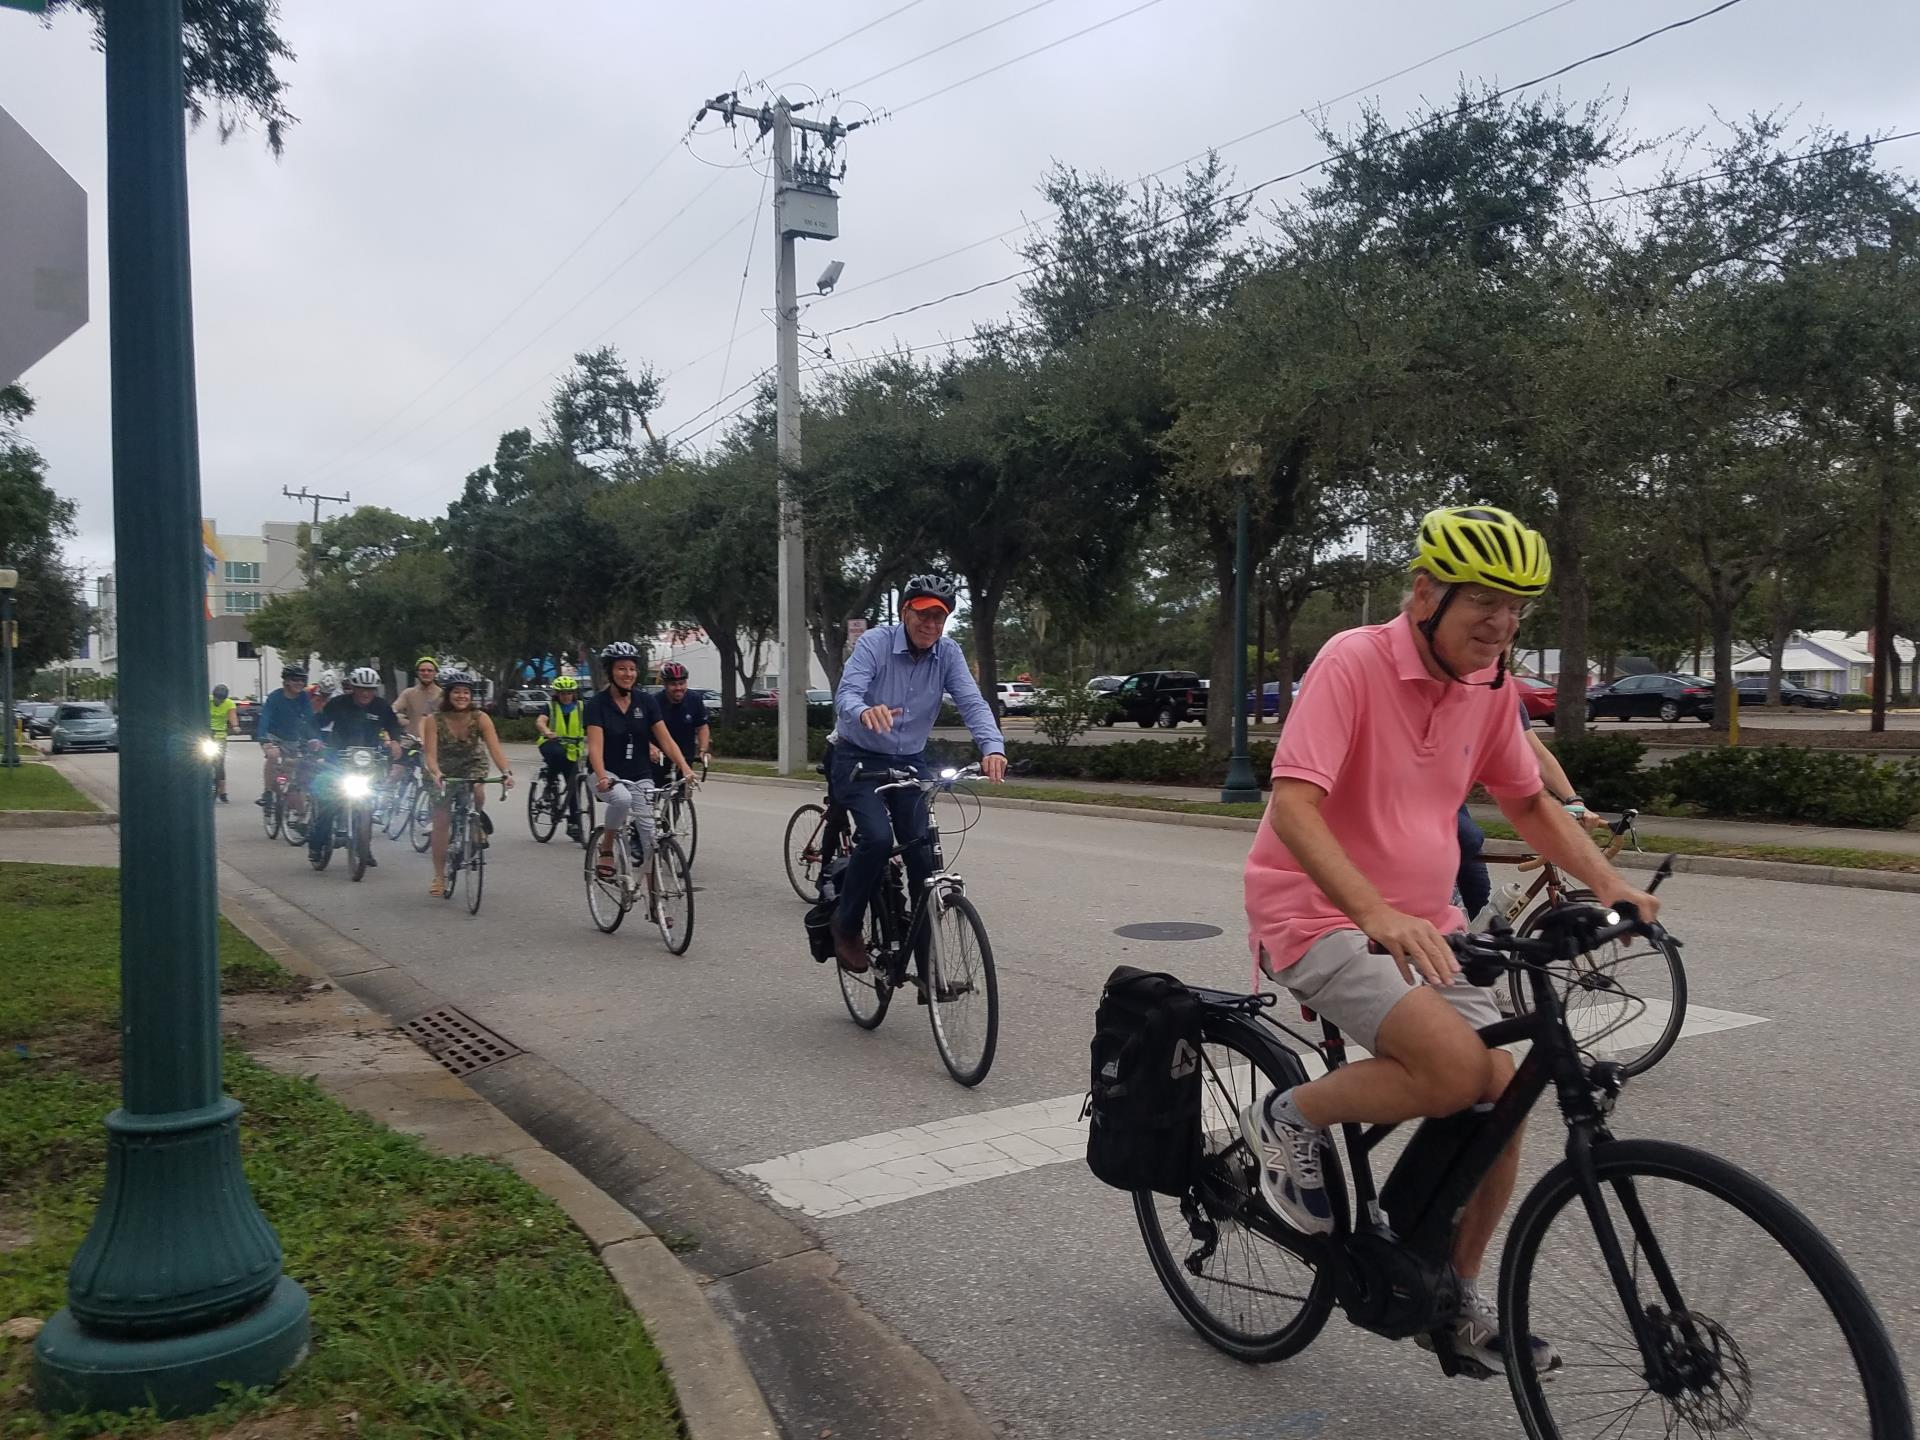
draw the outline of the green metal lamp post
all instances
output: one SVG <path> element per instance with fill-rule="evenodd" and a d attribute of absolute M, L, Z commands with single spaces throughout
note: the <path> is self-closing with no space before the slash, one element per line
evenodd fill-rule
<path fill-rule="evenodd" d="M 99 1210 L 69 1272 L 68 1304 L 38 1335 L 35 1354 L 39 1402 L 50 1411 L 117 1410 L 151 1404 L 165 1414 L 193 1414 L 219 1403 L 222 1385 L 269 1385 L 305 1356 L 309 1332 L 307 1297 L 283 1272 L 277 1237 L 250 1195 L 238 1151 L 239 1104 L 222 1093 L 212 806 L 194 746 L 206 727 L 204 604 L 190 291 L 180 0 L 107 0 L 105 11 L 113 461 L 123 714 L 140 718 L 121 732 L 121 868 L 122 1105 L 107 1117 L 107 1173 Z"/>
<path fill-rule="evenodd" d="M 1248 601 L 1250 558 L 1250 522 L 1248 485 L 1257 467 L 1257 451 L 1251 446 L 1235 445 L 1229 455 L 1229 473 L 1238 483 L 1239 497 L 1237 519 L 1235 576 L 1235 629 L 1233 749 L 1220 798 L 1222 803 L 1259 803 L 1263 797 L 1248 753 L 1246 693 L 1247 689 Z"/>

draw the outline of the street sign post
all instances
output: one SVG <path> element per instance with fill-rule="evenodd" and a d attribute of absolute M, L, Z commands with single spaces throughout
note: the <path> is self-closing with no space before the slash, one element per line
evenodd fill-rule
<path fill-rule="evenodd" d="M 10 384 L 88 321 L 87 200 L 85 192 L 6 110 L 0 108 L 0 196 L 6 197 L 0 208 L 0 386 Z M 22 9 L 15 0 L 0 0 Z"/>

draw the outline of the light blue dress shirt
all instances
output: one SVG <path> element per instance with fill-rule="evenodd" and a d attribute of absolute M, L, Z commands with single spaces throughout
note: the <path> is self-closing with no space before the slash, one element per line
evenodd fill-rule
<path fill-rule="evenodd" d="M 924 750 L 939 714 L 943 694 L 950 694 L 983 756 L 1006 751 L 1003 736 L 969 669 L 959 644 L 944 635 L 931 650 L 915 656 L 908 643 L 904 626 L 898 623 L 865 632 L 845 665 L 835 696 L 838 739 L 864 749 L 890 755 L 913 756 Z M 860 722 L 861 712 L 876 705 L 900 710 L 889 733 L 870 730 Z"/>

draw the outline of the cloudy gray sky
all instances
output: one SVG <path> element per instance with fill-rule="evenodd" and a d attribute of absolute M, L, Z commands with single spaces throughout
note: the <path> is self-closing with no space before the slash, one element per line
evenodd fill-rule
<path fill-rule="evenodd" d="M 1002 239 L 875 284 L 877 278 L 1004 230 L 1038 211 L 1033 186 L 1051 158 L 1134 178 L 1354 89 L 1396 114 L 1449 92 L 1462 75 L 1509 85 L 1708 7 L 1710 0 L 1569 0 L 1534 18 L 1551 0 L 1373 0 L 1334 7 L 1263 0 L 923 0 L 888 18 L 903 2 L 663 4 L 655 0 L 285 0 L 291 106 L 301 119 L 278 163 L 254 134 L 220 145 L 210 127 L 190 138 L 204 511 L 232 532 L 299 515 L 280 488 L 306 486 L 423 515 L 440 511 L 505 428 L 534 422 L 552 378 L 575 350 L 606 341 L 668 375 L 664 426 L 684 426 L 771 361 L 769 236 L 760 175 L 722 132 L 674 146 L 703 97 L 757 79 L 843 92 L 842 118 L 896 112 L 852 139 L 838 242 L 802 244 L 802 290 L 830 257 L 847 264 L 839 293 L 811 305 L 803 323 L 820 332 L 1004 275 L 1019 263 Z M 1783 104 L 1855 134 L 1920 126 L 1911 62 L 1920 49 L 1920 7 L 1907 0 L 1744 0 L 1728 11 L 1558 81 L 1567 97 L 1627 96 L 1634 127 L 1654 134 Z M 40 404 L 30 433 L 81 512 L 77 555 L 96 568 L 112 558 L 101 60 L 74 16 L 45 31 L 29 16 L 0 13 L 0 101 L 92 195 L 93 322 L 25 377 Z M 836 358 L 961 334 L 1014 303 L 1004 285 L 860 330 L 835 342 Z M 1242 182 L 1267 178 L 1323 153 L 1298 118 L 1223 152 Z M 1920 140 L 1882 149 L 1884 162 L 1910 171 L 1920 162 Z M 938 95 L 932 93 L 1055 40 L 1065 43 Z M 725 351 L 750 249 L 753 263 L 731 359 Z M 1521 20 L 1514 28 L 1389 80 L 1443 50 Z M 901 69 L 899 63 L 1000 19 L 1007 22 Z M 527 296 L 625 196 L 625 204 L 528 300 Z M 789 70 L 787 64 L 875 19 L 882 22 Z M 1337 126 L 1358 115 L 1358 97 L 1329 106 Z"/>

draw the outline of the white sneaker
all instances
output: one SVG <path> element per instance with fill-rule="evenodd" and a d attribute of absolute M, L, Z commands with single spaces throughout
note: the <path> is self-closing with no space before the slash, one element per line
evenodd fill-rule
<path fill-rule="evenodd" d="M 1260 1163 L 1260 1189 L 1270 1208 L 1297 1228 L 1311 1234 L 1330 1233 L 1335 1226 L 1323 1176 L 1321 1150 L 1328 1133 L 1320 1127 L 1296 1125 L 1274 1115 L 1271 1107 L 1285 1092 L 1276 1091 L 1242 1110 L 1240 1120 L 1243 1137 Z"/>
<path fill-rule="evenodd" d="M 1504 1373 L 1506 1344 L 1496 1308 L 1474 1288 L 1463 1292 L 1460 1316 L 1455 1324 L 1454 1345 L 1458 1355 L 1475 1361 L 1496 1376 Z M 1544 1378 L 1549 1378 L 1563 1366 L 1562 1357 L 1550 1343 L 1537 1337 L 1528 1337 L 1533 1367 Z M 1431 1337 L 1423 1335 L 1416 1338 L 1423 1348 L 1432 1349 Z"/>

